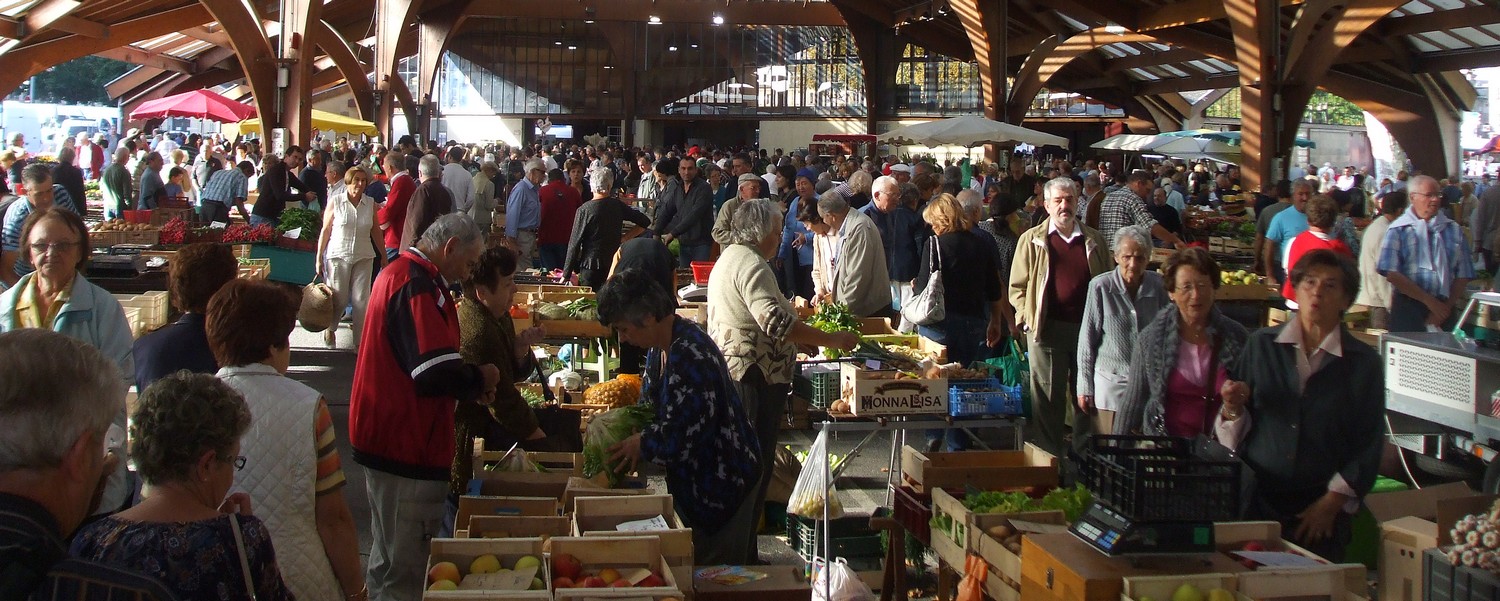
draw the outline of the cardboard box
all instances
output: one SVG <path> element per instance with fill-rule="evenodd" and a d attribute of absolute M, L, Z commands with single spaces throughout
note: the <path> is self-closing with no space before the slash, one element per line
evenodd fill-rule
<path fill-rule="evenodd" d="M 957 489 L 972 488 L 983 491 L 1012 490 L 1031 487 L 1056 488 L 1059 476 L 1056 457 L 1031 443 L 1026 443 L 1021 451 L 975 451 L 940 453 L 922 453 L 908 445 L 902 448 L 902 462 L 903 478 L 918 493 L 930 493 L 940 488 Z"/>
<path fill-rule="evenodd" d="M 574 500 L 575 504 L 572 532 L 573 536 L 655 536 L 661 540 L 661 553 L 670 566 L 693 565 L 694 552 L 692 530 L 684 526 L 675 511 L 672 497 L 668 495 L 638 495 L 640 496 L 579 497 Z M 668 530 L 624 532 L 616 530 L 621 523 L 652 518 L 660 516 L 670 525 Z"/>
<path fill-rule="evenodd" d="M 840 373 L 840 396 L 851 404 L 852 413 L 857 416 L 888 415 L 918 415 L 927 414 L 946 415 L 948 411 L 948 379 L 899 379 L 900 373 L 894 370 L 876 369 L 867 364 L 842 363 Z"/>
<path fill-rule="evenodd" d="M 699 601 L 807 601 L 811 594 L 810 584 L 807 580 L 802 566 L 764 565 L 749 568 L 767 574 L 767 578 L 739 585 L 727 585 L 716 583 L 711 580 L 696 577 L 697 569 L 693 570 L 692 586 L 695 599 Z"/>
<path fill-rule="evenodd" d="M 458 538 L 539 538 L 544 541 L 554 536 L 568 536 L 572 534 L 572 524 L 570 518 L 563 516 L 519 516 L 497 515 L 470 515 L 467 524 L 467 530 L 458 530 L 454 536 Z"/>
<path fill-rule="evenodd" d="M 1237 591 L 1237 578 L 1234 574 L 1220 573 L 1158 576 L 1140 576 L 1126 577 L 1122 579 L 1122 591 L 1121 601 L 1137 601 L 1143 598 L 1166 601 L 1172 599 L 1176 590 L 1184 584 L 1191 584 L 1205 594 L 1212 589 L 1222 589 L 1232 592 Z"/>
<path fill-rule="evenodd" d="M 1413 601 L 1421 599 L 1425 589 L 1422 551 L 1438 545 L 1439 533 L 1437 522 L 1438 504 L 1442 501 L 1474 496 L 1475 492 L 1462 482 L 1425 487 L 1421 489 L 1368 495 L 1363 501 L 1380 526 L 1380 548 L 1378 558 L 1379 597 L 1381 601 Z"/>
<path fill-rule="evenodd" d="M 557 589 L 555 593 L 558 600 L 580 601 L 587 598 L 638 598 L 648 596 L 663 596 L 682 597 L 682 592 L 674 574 L 661 555 L 660 540 L 656 537 L 637 536 L 633 537 L 558 537 L 551 539 L 552 559 L 561 554 L 568 554 L 578 558 L 586 573 L 594 573 L 605 568 L 615 568 L 623 573 L 628 570 L 642 568 L 649 570 L 663 579 L 666 585 L 658 587 Z"/>
<path fill-rule="evenodd" d="M 1021 591 L 1020 598 L 1029 601 L 1117 601 L 1121 598 L 1123 577 L 1223 573 L 1236 574 L 1246 571 L 1243 566 L 1226 555 L 1217 553 L 1187 556 L 1145 556 L 1130 558 L 1110 557 L 1102 554 L 1071 533 L 1031 535 L 1023 539 Z"/>
<path fill-rule="evenodd" d="M 430 572 L 434 564 L 446 561 L 455 563 L 466 576 L 470 565 L 476 557 L 488 554 L 495 555 L 505 567 L 512 566 L 521 556 L 532 556 L 541 561 L 534 577 L 542 579 L 545 588 L 538 590 L 488 590 L 424 591 L 423 600 L 466 599 L 506 599 L 544 601 L 551 601 L 549 564 L 544 558 L 542 540 L 533 538 L 516 538 L 512 539 L 433 539 L 426 570 Z"/>
<path fill-rule="evenodd" d="M 548 517 L 558 516 L 558 499 L 550 497 L 515 497 L 493 496 L 460 496 L 455 521 L 455 528 L 468 530 L 471 516 L 525 516 Z"/>

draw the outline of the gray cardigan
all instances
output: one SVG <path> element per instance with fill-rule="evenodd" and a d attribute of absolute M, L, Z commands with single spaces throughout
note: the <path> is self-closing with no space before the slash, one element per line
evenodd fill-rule
<path fill-rule="evenodd" d="M 1179 338 L 1180 313 L 1176 305 L 1168 304 L 1138 336 L 1125 396 L 1120 405 L 1115 422 L 1115 434 L 1165 435 L 1165 398 L 1168 379 L 1176 367 Z M 1248 333 L 1242 325 L 1226 317 L 1216 307 L 1211 310 L 1208 332 L 1218 346 L 1216 352 L 1218 365 L 1227 369 L 1233 367 L 1246 344 Z"/>
<path fill-rule="evenodd" d="M 1096 372 L 1125 376 L 1129 374 L 1137 333 L 1146 328 L 1169 301 L 1161 275 L 1153 271 L 1145 272 L 1134 300 L 1130 296 L 1118 268 L 1094 277 L 1090 282 L 1077 352 L 1077 395 L 1095 395 L 1094 376 Z"/>

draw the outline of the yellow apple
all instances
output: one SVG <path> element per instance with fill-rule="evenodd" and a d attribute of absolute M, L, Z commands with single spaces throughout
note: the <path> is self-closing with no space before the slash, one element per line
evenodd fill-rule
<path fill-rule="evenodd" d="M 501 564 L 498 558 L 492 554 L 486 554 L 475 558 L 471 564 L 470 569 L 470 574 L 488 574 L 498 572 L 501 568 Z"/>
<path fill-rule="evenodd" d="M 430 591 L 443 591 L 458 590 L 458 585 L 451 580 L 443 579 L 435 581 L 429 588 Z"/>
<path fill-rule="evenodd" d="M 539 557 L 527 555 L 518 559 L 512 569 L 517 570 L 534 567 L 539 569 L 541 562 Z"/>

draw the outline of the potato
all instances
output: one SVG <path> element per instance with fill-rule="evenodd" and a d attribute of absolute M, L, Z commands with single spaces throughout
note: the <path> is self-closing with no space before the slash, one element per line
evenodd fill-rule
<path fill-rule="evenodd" d="M 991 536 L 999 540 L 1003 541 L 1007 539 L 1015 533 L 1015 530 L 1007 524 L 1001 524 L 989 528 L 987 532 Z"/>

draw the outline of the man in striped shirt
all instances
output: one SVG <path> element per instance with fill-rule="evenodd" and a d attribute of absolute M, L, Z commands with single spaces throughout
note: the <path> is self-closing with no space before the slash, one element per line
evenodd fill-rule
<path fill-rule="evenodd" d="M 105 452 L 104 435 L 124 402 L 118 369 L 95 348 L 61 334 L 41 329 L 23 329 L 0 335 L 0 394 L 0 478 L 0 599 L 91 601 L 167 601 L 175 598 L 163 585 L 147 576 L 68 556 L 65 540 L 95 508 L 104 479 L 119 459 Z"/>

